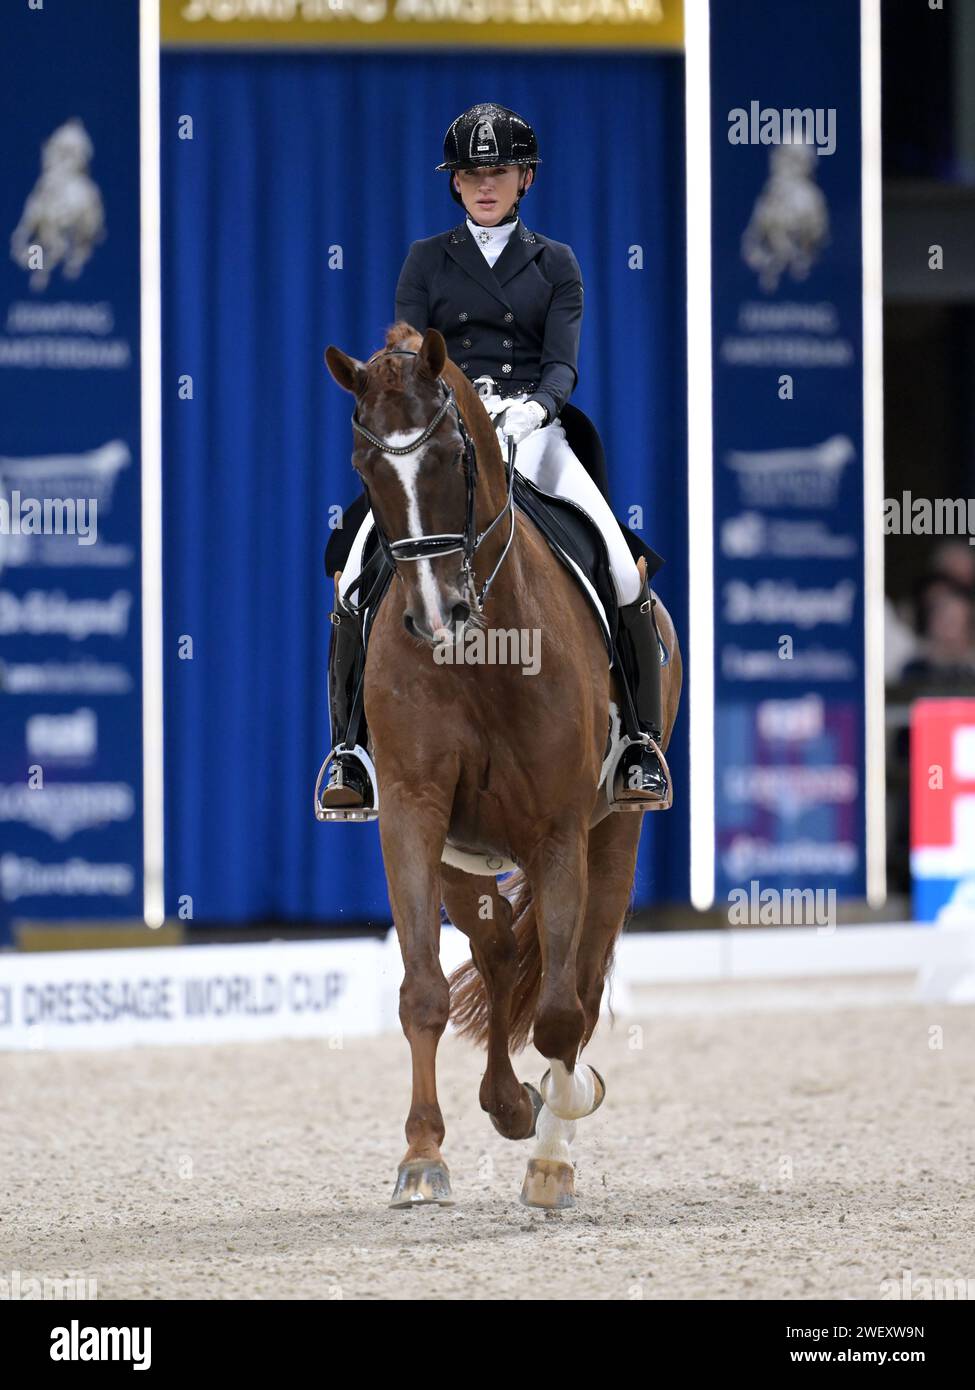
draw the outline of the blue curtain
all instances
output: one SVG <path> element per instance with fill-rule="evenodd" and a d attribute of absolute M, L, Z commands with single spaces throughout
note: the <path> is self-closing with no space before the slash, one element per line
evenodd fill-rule
<path fill-rule="evenodd" d="M 326 665 L 329 598 L 322 563 L 330 506 L 349 503 L 357 491 L 350 467 L 350 400 L 328 377 L 321 356 L 329 342 L 362 357 L 378 347 L 393 315 L 395 282 L 409 243 L 461 220 L 438 164 L 443 131 L 472 100 L 496 99 L 526 114 L 538 131 L 544 163 L 523 208 L 526 224 L 573 246 L 584 273 L 586 300 L 580 380 L 574 399 L 595 421 L 605 440 L 616 508 L 644 507 L 643 537 L 669 559 L 656 586 L 686 632 L 686 487 L 684 414 L 683 64 L 676 56 L 623 53 L 166 54 L 163 61 L 164 376 L 167 880 L 168 910 L 189 896 L 195 922 L 267 919 L 345 923 L 389 921 L 376 826 L 318 826 L 311 813 L 313 779 L 328 743 Z M 674 740 L 675 810 L 646 818 L 636 903 L 686 898 L 688 849 L 686 713 Z M 628 267 L 634 245 L 642 248 L 643 269 Z"/>

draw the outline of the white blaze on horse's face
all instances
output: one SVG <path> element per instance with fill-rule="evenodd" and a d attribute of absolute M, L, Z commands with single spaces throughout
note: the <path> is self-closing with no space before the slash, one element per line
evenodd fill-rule
<path fill-rule="evenodd" d="M 400 564 L 400 570 L 409 586 L 409 571 L 415 571 L 416 585 L 411 606 L 411 614 L 417 628 L 431 634 L 434 643 L 453 642 L 455 637 L 452 615 L 453 599 L 447 599 L 440 590 L 429 559 Z M 384 452 L 383 457 L 397 475 L 406 495 L 407 507 L 407 534 L 396 539 L 423 536 L 424 530 L 419 509 L 417 481 L 429 445 L 425 444 L 408 454 L 398 455 Z M 416 437 L 416 430 L 397 430 L 390 435 L 387 442 L 394 447 L 400 447 Z"/>

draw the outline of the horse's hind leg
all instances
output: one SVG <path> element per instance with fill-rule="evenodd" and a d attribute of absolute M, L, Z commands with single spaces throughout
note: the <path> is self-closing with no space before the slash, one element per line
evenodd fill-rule
<path fill-rule="evenodd" d="M 496 1129 L 507 1139 L 529 1138 L 535 1131 L 535 1120 L 542 1100 L 535 1088 L 519 1082 L 511 1063 L 508 1040 L 512 998 L 518 972 L 518 951 L 512 924 L 512 906 L 499 891 L 495 878 L 474 876 L 447 865 L 441 865 L 443 901 L 452 923 L 470 939 L 472 958 L 482 978 L 488 1007 L 487 1064 L 479 1095 L 481 1107 L 490 1115 Z"/>
<path fill-rule="evenodd" d="M 450 805 L 437 806 L 436 788 L 429 786 L 421 804 L 387 791 L 378 817 L 391 906 L 404 964 L 404 977 L 400 992 L 400 1020 L 412 1054 L 412 1101 L 406 1124 L 407 1150 L 399 1169 L 391 1206 L 406 1207 L 424 1203 L 450 1203 L 451 1197 L 449 1174 L 439 1149 L 446 1133 L 436 1089 L 436 1052 L 449 1015 L 449 988 L 439 960 L 440 914 L 440 862 Z"/>
<path fill-rule="evenodd" d="M 559 1208 L 574 1205 L 573 1170 L 568 1147 L 575 1133 L 574 1120 L 592 1112 L 602 1101 L 602 1080 L 587 1065 L 575 1066 L 586 1027 L 586 1014 L 577 989 L 577 960 L 586 912 L 587 890 L 587 828 L 568 821 L 563 827 L 550 827 L 530 867 L 530 878 L 537 905 L 543 973 L 533 1032 L 534 1045 L 550 1063 L 540 1088 L 545 1101 L 537 1123 L 537 1143 L 526 1173 L 521 1199 L 526 1205 Z"/>
<path fill-rule="evenodd" d="M 582 1038 L 586 1018 L 577 992 L 577 959 L 586 907 L 588 828 L 572 819 L 560 827 L 550 827 L 538 844 L 528 870 L 536 905 L 542 963 L 542 978 L 533 1031 L 534 1047 L 551 1061 L 558 1060 L 571 1072 Z"/>
<path fill-rule="evenodd" d="M 597 1026 L 605 977 L 612 958 L 613 946 L 624 920 L 633 881 L 642 817 L 610 815 L 590 831 L 588 849 L 588 887 L 585 916 L 576 956 L 576 988 L 585 1020 L 579 1051 L 588 1041 Z M 570 1070 L 563 1059 L 554 1061 L 542 1085 L 546 1101 L 537 1123 L 537 1142 L 528 1165 L 521 1200 L 528 1205 L 557 1209 L 574 1205 L 574 1177 L 570 1146 L 576 1132 L 575 1120 L 599 1107 L 606 1093 L 602 1078 L 589 1066 L 577 1066 Z"/>

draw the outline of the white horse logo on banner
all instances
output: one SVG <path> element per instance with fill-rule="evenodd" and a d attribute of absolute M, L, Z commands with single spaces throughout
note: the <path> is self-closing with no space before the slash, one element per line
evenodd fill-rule
<path fill-rule="evenodd" d="M 25 204 L 21 219 L 11 238 L 11 256 L 16 263 L 31 272 L 30 287 L 39 292 L 47 287 L 53 271 L 59 264 L 66 279 L 77 279 L 98 243 L 105 238 L 105 216 L 99 189 L 87 172 L 94 153 L 93 144 L 81 120 L 74 117 L 55 130 L 43 145 L 41 173 Z"/>
<path fill-rule="evenodd" d="M 742 255 L 746 264 L 758 274 L 762 290 L 773 293 L 787 270 L 797 282 L 807 277 L 821 250 L 829 239 L 829 215 L 825 196 L 814 180 L 818 157 L 814 147 L 806 144 L 784 144 L 771 150 L 769 176 L 755 204 L 749 224 L 742 237 Z"/>

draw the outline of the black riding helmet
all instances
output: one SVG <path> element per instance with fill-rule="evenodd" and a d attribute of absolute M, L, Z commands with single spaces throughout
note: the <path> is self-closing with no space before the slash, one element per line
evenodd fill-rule
<path fill-rule="evenodd" d="M 481 103 L 467 109 L 450 124 L 444 139 L 444 159 L 436 171 L 450 171 L 450 192 L 455 202 L 462 204 L 462 199 L 454 187 L 452 175 L 455 170 L 506 165 L 524 165 L 535 169 L 540 161 L 536 136 L 531 126 L 513 110 L 494 103 Z M 519 195 L 511 212 L 503 221 L 512 220 L 518 216 Z"/>

